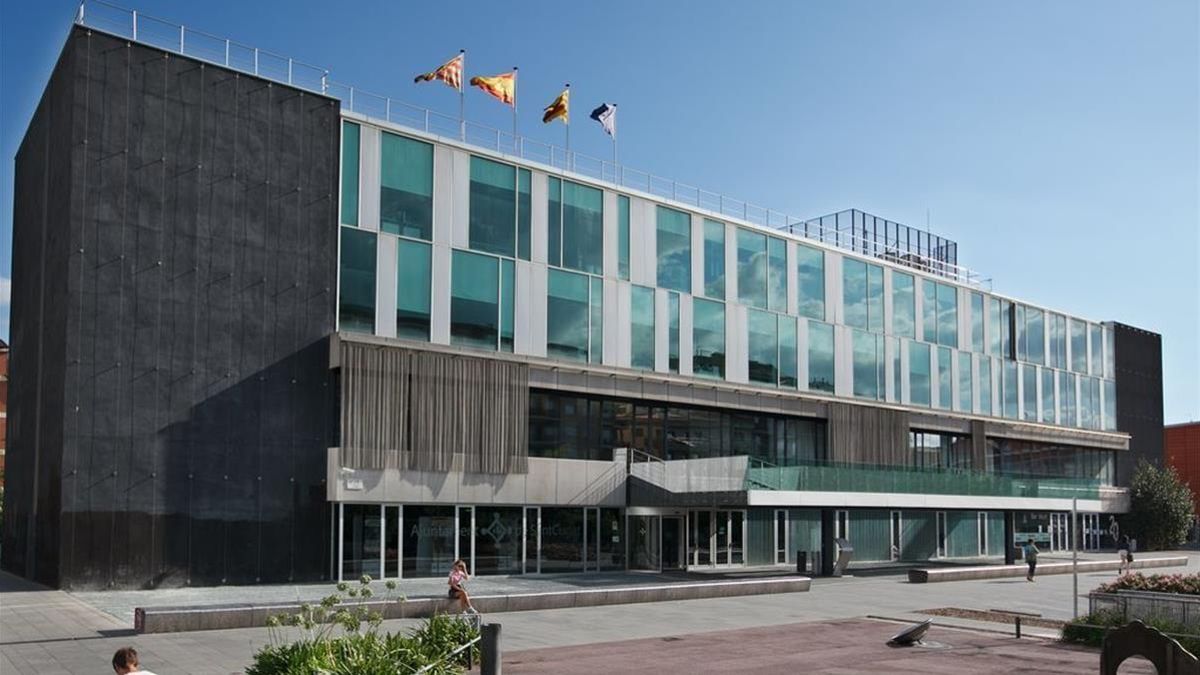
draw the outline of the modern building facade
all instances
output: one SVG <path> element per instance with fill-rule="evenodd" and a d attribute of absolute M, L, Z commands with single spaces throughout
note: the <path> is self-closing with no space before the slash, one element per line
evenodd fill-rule
<path fill-rule="evenodd" d="M 859 561 L 1011 557 L 1012 541 L 1032 536 L 1054 549 L 1069 548 L 1069 510 L 1078 507 L 1083 546 L 1098 546 L 1101 516 L 1128 508 L 1121 466 L 1134 447 L 1157 453 L 1139 424 L 1161 411 L 1161 356 L 1140 350 L 1159 336 L 1110 322 L 1095 321 L 997 294 L 960 266 L 954 242 L 855 210 L 812 220 L 790 219 L 559 150 L 447 125 L 320 83 L 284 85 L 233 57 L 144 44 L 130 34 L 75 27 L 17 158 L 14 241 L 12 450 L 3 567 L 60 586 L 139 586 L 441 575 L 459 557 L 478 575 L 795 565 L 800 554 L 827 572 L 839 538 L 851 544 Z"/>
<path fill-rule="evenodd" d="M 1164 426 L 1163 443 L 1165 464 L 1175 470 L 1179 476 L 1191 489 L 1196 513 L 1200 513 L 1200 476 L 1200 421 Z"/>

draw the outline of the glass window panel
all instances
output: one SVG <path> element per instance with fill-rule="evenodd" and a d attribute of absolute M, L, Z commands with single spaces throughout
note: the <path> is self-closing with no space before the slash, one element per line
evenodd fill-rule
<path fill-rule="evenodd" d="M 726 229 L 724 224 L 716 221 L 705 219 L 704 224 L 704 294 L 709 298 L 721 300 L 725 300 L 725 237 Z"/>
<path fill-rule="evenodd" d="M 768 309 L 778 312 L 787 312 L 787 246 L 785 241 L 772 237 L 768 237 Z M 880 270 L 880 287 L 882 287 L 882 274 Z"/>
<path fill-rule="evenodd" d="M 1087 347 L 1087 340 L 1086 323 L 1075 319 L 1069 319 L 1071 370 L 1078 373 L 1086 373 L 1088 356 Z"/>
<path fill-rule="evenodd" d="M 1116 404 L 1115 381 L 1111 380 L 1105 380 L 1103 384 L 1105 400 L 1104 401 L 1104 429 L 1112 431 L 1117 429 L 1116 418 Z"/>
<path fill-rule="evenodd" d="M 501 300 L 500 309 L 501 313 L 500 346 L 501 351 L 511 353 L 514 349 L 515 306 L 514 302 L 515 290 L 515 264 L 513 260 L 507 259 L 501 259 L 500 263 L 501 277 Z"/>
<path fill-rule="evenodd" d="M 554 266 L 562 266 L 562 180 L 554 177 L 548 177 L 548 225 L 547 256 L 548 264 Z"/>
<path fill-rule="evenodd" d="M 912 275 L 897 272 L 893 272 L 893 319 L 892 332 L 897 336 L 915 339 L 915 300 L 914 279 Z"/>
<path fill-rule="evenodd" d="M 550 269 L 548 277 L 547 326 L 547 355 L 552 358 L 587 362 L 588 358 L 589 324 L 589 278 L 584 275 Z"/>
<path fill-rule="evenodd" d="M 867 288 L 867 264 L 857 259 L 844 257 L 842 261 L 843 271 L 843 307 L 844 321 L 847 326 L 863 329 L 868 329 Z"/>
<path fill-rule="evenodd" d="M 952 367 L 953 351 L 947 347 L 937 347 L 938 367 L 938 383 L 939 397 L 938 408 L 950 409 L 953 404 L 953 374 Z"/>
<path fill-rule="evenodd" d="M 1097 376 L 1103 374 L 1103 328 L 1098 324 L 1089 324 L 1090 336 L 1091 340 L 1089 344 L 1090 354 L 1090 374 Z"/>
<path fill-rule="evenodd" d="M 381 135 L 381 168 L 380 221 L 381 231 L 427 240 L 432 239 L 433 145 L 383 131 Z"/>
<path fill-rule="evenodd" d="M 1003 356 L 1002 341 L 1002 336 L 1004 328 L 1004 324 L 1000 300 L 995 298 L 988 298 L 989 324 L 989 353 L 993 356 Z"/>
<path fill-rule="evenodd" d="M 689 214 L 662 206 L 657 206 L 656 215 L 657 279 L 659 287 L 691 293 L 691 227 Z"/>
<path fill-rule="evenodd" d="M 794 317 L 782 315 L 778 317 L 779 323 L 779 367 L 780 371 L 779 384 L 784 387 L 794 388 L 798 386 L 797 346 L 797 323 Z"/>
<path fill-rule="evenodd" d="M 602 363 L 603 359 L 603 283 L 600 277 L 592 277 L 590 281 L 591 288 L 590 299 L 590 342 L 589 361 L 593 363 Z"/>
<path fill-rule="evenodd" d="M 655 369 L 655 289 L 634 285 L 631 290 L 631 367 L 651 370 Z"/>
<path fill-rule="evenodd" d="M 977 353 L 984 353 L 984 299 L 981 293 L 973 292 L 970 294 L 971 308 L 971 349 Z"/>
<path fill-rule="evenodd" d="M 868 329 L 875 332 L 884 332 L 883 271 L 881 267 L 867 264 L 867 299 Z"/>
<path fill-rule="evenodd" d="M 937 340 L 938 344 L 954 348 L 958 348 L 958 323 L 957 312 L 958 298 L 957 289 L 953 286 L 945 284 L 937 284 L 937 309 L 938 335 Z"/>
<path fill-rule="evenodd" d="M 902 376 L 901 341 L 896 338 L 887 338 L 887 342 L 890 346 L 889 354 L 890 352 L 892 378 L 891 391 L 888 400 L 895 402 L 900 402 L 902 395 Z"/>
<path fill-rule="evenodd" d="M 348 578 L 357 578 L 364 574 L 379 576 L 382 551 L 381 541 L 382 529 L 381 509 L 379 505 L 345 504 L 343 508 L 343 523 L 342 527 L 343 545 L 342 575 Z"/>
<path fill-rule="evenodd" d="M 798 305 L 800 315 L 821 321 L 825 321 L 825 287 L 824 252 L 811 247 L 800 245 L 797 250 L 798 288 L 799 292 Z"/>
<path fill-rule="evenodd" d="M 455 250 L 452 257 L 451 320 L 451 344 L 493 350 L 497 350 L 499 327 L 499 260 L 491 256 Z"/>
<path fill-rule="evenodd" d="M 375 233 L 342 227 L 341 236 L 339 314 L 339 330 L 374 333 L 375 313 L 377 246 Z"/>
<path fill-rule="evenodd" d="M 603 273 L 603 192 L 599 189 L 563 180 L 562 251 L 562 266 L 567 268 L 598 275 Z"/>
<path fill-rule="evenodd" d="M 454 506 L 425 506 L 403 505 L 402 571 L 403 577 L 443 577 L 455 559 L 455 548 L 456 538 Z"/>
<path fill-rule="evenodd" d="M 669 292 L 667 312 L 668 316 L 668 368 L 671 373 L 679 373 L 680 347 L 679 333 L 680 329 L 680 297 L 678 293 Z"/>
<path fill-rule="evenodd" d="M 618 251 L 618 277 L 623 280 L 628 280 L 630 276 L 630 198 L 624 195 L 617 195 Z"/>
<path fill-rule="evenodd" d="M 342 136 L 341 223 L 358 226 L 360 167 L 360 128 L 358 124 L 343 121 L 342 130 Z"/>
<path fill-rule="evenodd" d="M 738 295 L 741 303 L 758 308 L 767 308 L 767 264 L 766 235 L 739 228 L 736 236 L 738 268 Z"/>
<path fill-rule="evenodd" d="M 853 382 L 853 396 L 879 400 L 884 398 L 885 390 L 881 376 L 883 372 L 882 368 L 884 357 L 882 340 L 874 334 L 857 330 L 852 332 Z"/>
<path fill-rule="evenodd" d="M 993 415 L 992 404 L 993 394 L 992 379 L 992 360 L 988 357 L 984 356 L 979 359 L 979 396 L 980 410 L 982 414 L 989 415 Z"/>
<path fill-rule="evenodd" d="M 693 373 L 702 377 L 725 378 L 725 307 L 723 303 L 696 298 L 693 301 L 694 329 Z"/>
<path fill-rule="evenodd" d="M 1018 396 L 1018 381 L 1017 364 L 1010 360 L 1004 360 L 1002 370 L 1003 412 L 1004 417 L 1016 419 L 1019 415 Z"/>
<path fill-rule="evenodd" d="M 753 382 L 774 385 L 778 384 L 778 355 L 779 351 L 778 324 L 775 314 L 754 310 L 748 310 L 748 366 L 749 380 Z"/>
<path fill-rule="evenodd" d="M 1023 383 L 1022 382 L 1023 394 L 1023 411 L 1022 418 L 1031 421 L 1037 421 L 1039 417 L 1037 407 L 1038 403 L 1037 386 L 1038 379 L 1036 369 L 1033 365 L 1022 364 L 1021 367 Z"/>
<path fill-rule="evenodd" d="M 430 334 L 431 266 L 431 245 L 404 239 L 397 239 L 397 303 L 396 316 L 398 337 L 403 338 L 428 341 Z"/>
<path fill-rule="evenodd" d="M 469 237 L 469 244 L 471 249 L 513 257 L 516 251 L 516 224 L 517 204 L 516 181 L 517 170 L 514 166 L 472 156 L 470 168 Z"/>
<path fill-rule="evenodd" d="M 938 339 L 938 320 L 937 283 L 924 279 L 921 280 L 922 292 L 922 339 L 927 342 L 936 343 Z"/>
<path fill-rule="evenodd" d="M 1103 373 L 1105 377 L 1111 379 L 1115 377 L 1115 358 L 1114 331 L 1110 328 L 1105 327 L 1103 332 L 1104 336 L 1104 368 Z"/>
<path fill-rule="evenodd" d="M 523 553 L 522 549 L 524 524 L 522 507 L 501 507 L 480 505 L 475 507 L 475 520 L 474 543 L 475 566 L 474 574 L 519 574 L 523 572 Z"/>
<path fill-rule="evenodd" d="M 808 320 L 808 390 L 834 393 L 834 372 L 835 362 L 833 326 L 812 320 Z"/>
<path fill-rule="evenodd" d="M 517 256 L 524 260 L 531 260 L 531 210 L 532 206 L 531 191 L 531 172 L 526 169 L 518 169 L 517 236 Z"/>
<path fill-rule="evenodd" d="M 1027 308 L 1026 313 L 1027 337 L 1028 342 L 1027 351 L 1027 360 L 1038 365 L 1045 363 L 1045 333 L 1044 314 L 1042 310 L 1033 308 Z"/>
<path fill-rule="evenodd" d="M 959 352 L 958 355 L 959 374 L 958 381 L 959 388 L 957 409 L 966 412 L 973 412 L 973 393 L 972 389 L 973 381 L 973 361 L 970 352 Z"/>
<path fill-rule="evenodd" d="M 1047 316 L 1047 324 L 1050 335 L 1050 351 L 1048 355 L 1049 364 L 1056 368 L 1062 369 L 1067 367 L 1066 358 L 1066 318 L 1060 315 L 1051 314 Z"/>
<path fill-rule="evenodd" d="M 1058 372 L 1059 394 L 1059 405 L 1060 417 L 1059 424 L 1063 426 L 1076 426 L 1076 396 L 1075 375 L 1067 372 Z"/>
<path fill-rule="evenodd" d="M 541 573 L 577 572 L 583 570 L 583 546 L 584 510 L 578 507 L 572 508 L 541 507 Z"/>
<path fill-rule="evenodd" d="M 931 363 L 930 346 L 920 342 L 909 342 L 909 384 L 910 402 L 915 405 L 931 406 Z"/>
<path fill-rule="evenodd" d="M 1054 423 L 1056 410 L 1054 390 L 1055 390 L 1055 376 L 1053 370 L 1043 368 L 1041 371 L 1041 402 L 1042 408 L 1041 421 L 1045 423 Z"/>
<path fill-rule="evenodd" d="M 1026 307 L 1022 305 L 1015 305 L 1016 317 L 1014 324 L 1016 329 L 1017 359 L 1024 361 L 1028 359 L 1027 327 L 1026 316 Z"/>

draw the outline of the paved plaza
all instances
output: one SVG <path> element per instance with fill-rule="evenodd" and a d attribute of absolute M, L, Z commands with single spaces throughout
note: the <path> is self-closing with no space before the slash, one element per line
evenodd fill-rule
<path fill-rule="evenodd" d="M 497 614 L 487 618 L 502 624 L 504 651 L 513 658 L 533 650 L 653 639 L 664 645 L 662 638 L 684 637 L 691 641 L 697 634 L 752 629 L 787 627 L 784 634 L 794 634 L 793 624 L 876 617 L 910 620 L 926 619 L 914 610 L 936 607 L 1012 610 L 1037 613 L 1056 620 L 1072 616 L 1072 576 L 1048 576 L 1031 584 L 1019 578 L 909 585 L 902 574 L 884 570 L 861 576 L 837 579 L 815 579 L 810 592 L 773 595 L 607 606 Z M 145 667 L 160 673 L 238 674 L 250 661 L 252 654 L 269 640 L 266 628 L 149 635 L 133 635 L 130 622 L 83 600 L 97 602 L 95 594 L 73 594 L 43 589 L 3 574 L 0 581 L 0 673 L 105 673 L 113 650 L 132 643 L 143 656 Z M 285 587 L 227 588 L 99 594 L 117 614 L 133 600 L 175 598 L 186 593 L 217 603 L 237 592 L 242 600 L 282 592 Z M 939 617 L 935 625 L 987 629 L 997 639 L 1012 640 L 1005 625 Z M 1080 575 L 1080 595 L 1114 577 L 1110 572 Z M 1189 566 L 1156 570 L 1165 573 L 1200 572 L 1200 555 L 1189 554 Z M 511 579 L 475 579 L 476 592 L 515 582 Z M 811 650 L 808 640 L 795 638 L 786 641 L 789 653 L 803 654 Z M 415 597 L 425 583 L 440 586 L 443 581 L 404 582 L 401 589 Z M 405 629 L 419 624 L 416 620 L 386 621 L 385 630 Z M 1038 642 L 1021 640 L 1016 651 L 1034 649 Z M 1052 635 L 1054 631 L 1031 629 L 1026 634 Z M 769 630 L 760 636 L 769 645 L 773 639 Z M 591 583 L 586 576 L 579 576 L 576 583 Z M 1098 659 L 1094 652 L 1084 652 L 1084 657 Z M 1086 597 L 1081 597 L 1080 608 L 1086 611 Z M 1002 653 L 989 648 L 980 653 Z"/>

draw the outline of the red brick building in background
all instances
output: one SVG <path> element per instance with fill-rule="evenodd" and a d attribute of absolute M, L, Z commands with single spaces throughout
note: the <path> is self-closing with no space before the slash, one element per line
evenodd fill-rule
<path fill-rule="evenodd" d="M 1168 466 L 1174 467 L 1179 475 L 1191 487 L 1196 512 L 1200 514 L 1200 463 L 1200 421 L 1164 426 L 1164 455 Z"/>

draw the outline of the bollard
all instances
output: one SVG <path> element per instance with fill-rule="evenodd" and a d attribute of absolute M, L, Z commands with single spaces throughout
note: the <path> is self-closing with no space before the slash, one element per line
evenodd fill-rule
<path fill-rule="evenodd" d="M 1020 639 L 1021 637 L 1021 617 L 1016 615 L 1015 620 L 1015 638 Z"/>
<path fill-rule="evenodd" d="M 480 669 L 481 675 L 501 675 L 502 658 L 501 637 L 501 624 L 495 623 L 486 623 L 481 626 L 481 642 Z"/>

